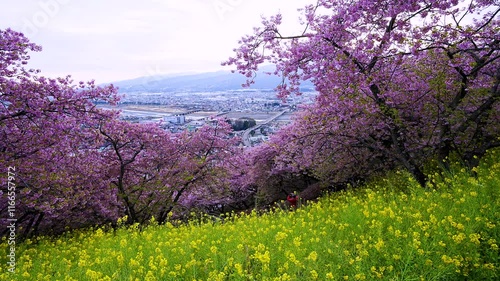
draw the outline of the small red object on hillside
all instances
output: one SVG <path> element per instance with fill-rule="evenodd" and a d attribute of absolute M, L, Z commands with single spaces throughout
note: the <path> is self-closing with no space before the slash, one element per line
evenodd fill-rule
<path fill-rule="evenodd" d="M 290 204 L 292 207 L 296 207 L 297 203 L 297 195 L 293 193 L 292 193 L 287 196 L 287 200 Z"/>

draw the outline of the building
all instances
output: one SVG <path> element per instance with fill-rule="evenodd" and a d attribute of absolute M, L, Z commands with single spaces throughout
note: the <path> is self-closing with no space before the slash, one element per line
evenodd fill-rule
<path fill-rule="evenodd" d="M 183 125 L 186 122 L 185 115 L 175 115 L 171 116 L 167 116 L 163 117 L 163 119 L 165 122 L 169 122 L 175 124 Z"/>

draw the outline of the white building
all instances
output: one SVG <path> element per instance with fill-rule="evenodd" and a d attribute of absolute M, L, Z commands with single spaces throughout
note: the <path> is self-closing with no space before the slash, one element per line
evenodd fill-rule
<path fill-rule="evenodd" d="M 164 121 L 166 122 L 170 122 L 170 123 L 182 125 L 183 124 L 186 122 L 185 117 L 185 115 L 176 115 L 172 116 L 167 116 L 163 117 Z"/>

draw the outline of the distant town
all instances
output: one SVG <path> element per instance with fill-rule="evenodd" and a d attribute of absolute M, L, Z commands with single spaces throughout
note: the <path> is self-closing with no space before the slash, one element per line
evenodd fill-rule
<path fill-rule="evenodd" d="M 275 91 L 257 90 L 231 90 L 227 91 L 203 92 L 139 92 L 125 93 L 117 106 L 112 108 L 121 110 L 121 118 L 131 122 L 146 123 L 151 122 L 158 123 L 161 127 L 174 133 L 186 130 L 194 131 L 216 117 L 225 117 L 231 120 L 255 120 L 253 126 L 235 132 L 235 136 L 239 136 L 242 140 L 241 145 L 247 147 L 254 146 L 265 141 L 281 127 L 291 122 L 293 114 L 300 109 L 300 105 L 311 103 L 316 95 L 315 92 L 308 91 L 299 96 L 291 96 L 285 100 L 277 99 Z M 107 105 L 99 105 L 106 108 L 111 108 Z"/>

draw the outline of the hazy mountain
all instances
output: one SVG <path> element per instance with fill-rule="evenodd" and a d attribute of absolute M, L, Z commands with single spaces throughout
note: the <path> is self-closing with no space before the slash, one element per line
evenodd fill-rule
<path fill-rule="evenodd" d="M 212 72 L 197 74 L 172 75 L 162 76 L 156 76 L 142 77 L 134 79 L 115 82 L 111 83 L 119 88 L 119 91 L 124 93 L 129 92 L 194 92 L 217 91 L 226 91 L 248 89 L 241 86 L 247 80 L 244 76 L 238 73 L 232 73 L 229 71 Z M 281 82 L 281 78 L 265 74 L 264 71 L 270 71 L 270 67 L 265 67 L 264 70 L 259 72 L 255 79 L 256 83 L 251 86 L 250 89 L 261 90 L 272 90 Z M 313 85 L 309 81 L 302 84 L 303 91 L 308 91 L 314 89 Z"/>

